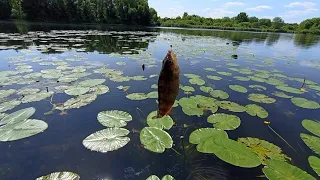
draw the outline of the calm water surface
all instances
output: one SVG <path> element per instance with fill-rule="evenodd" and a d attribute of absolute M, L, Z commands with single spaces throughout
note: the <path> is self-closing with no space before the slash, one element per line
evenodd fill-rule
<path fill-rule="evenodd" d="M 268 141 L 282 148 L 284 153 L 293 159 L 289 162 L 316 177 L 307 160 L 310 155 L 315 155 L 300 138 L 300 133 L 309 133 L 300 125 L 303 119 L 319 120 L 320 110 L 303 109 L 292 104 L 290 100 L 271 95 L 277 90 L 274 85 L 253 81 L 237 81 L 234 76 L 246 76 L 228 68 L 249 68 L 252 72 L 251 76 L 258 74 L 260 70 L 268 71 L 270 76 L 277 73 L 293 78 L 304 78 L 319 84 L 320 56 L 319 36 L 307 35 L 277 34 L 179 29 L 149 29 L 117 27 L 30 24 L 16 23 L 2 23 L 0 27 L 0 71 L 15 71 L 18 65 L 31 65 L 34 73 L 46 69 L 55 69 L 59 65 L 41 65 L 40 62 L 55 62 L 58 58 L 72 67 L 83 66 L 90 75 L 79 79 L 105 78 L 110 91 L 97 97 L 95 101 L 83 107 L 66 111 L 67 115 L 60 115 L 60 111 L 56 110 L 51 114 L 45 114 L 52 109 L 52 104 L 62 103 L 73 97 L 55 89 L 58 85 L 67 85 L 52 79 L 44 79 L 28 84 L 1 85 L 1 89 L 20 89 L 25 86 L 44 90 L 48 89 L 55 92 L 51 103 L 49 98 L 36 102 L 24 103 L 4 113 L 10 113 L 28 107 L 36 107 L 36 112 L 31 118 L 44 120 L 48 125 L 48 129 L 41 133 L 31 137 L 11 142 L 0 142 L 0 180 L 29 180 L 57 171 L 71 171 L 80 175 L 81 179 L 108 180 L 145 179 L 153 174 L 161 177 L 169 173 L 177 179 L 264 179 L 262 170 L 263 166 L 247 169 L 228 164 L 211 154 L 201 154 L 188 141 L 191 132 L 201 127 L 212 127 L 206 118 L 213 113 L 206 110 L 202 116 L 187 116 L 179 106 L 174 108 L 171 115 L 175 122 L 174 127 L 168 131 L 174 141 L 174 149 L 185 156 L 179 155 L 170 148 L 160 155 L 144 149 L 140 142 L 138 131 L 147 126 L 146 118 L 149 113 L 157 109 L 156 99 L 150 99 L 135 101 L 126 98 L 127 93 L 148 93 L 156 90 L 150 87 L 157 82 L 157 78 L 149 75 L 159 74 L 162 60 L 171 44 L 178 56 L 181 73 L 181 85 L 194 87 L 196 91 L 189 94 L 181 90 L 177 99 L 194 95 L 211 96 L 199 90 L 199 85 L 190 84 L 188 79 L 182 74 L 191 73 L 200 75 L 207 86 L 227 92 L 230 96 L 228 100 L 242 105 L 257 104 L 269 111 L 269 117 L 265 119 L 250 116 L 246 112 L 235 113 L 220 109 L 217 112 L 238 115 L 241 119 L 241 126 L 235 130 L 228 132 L 229 138 L 236 140 L 241 137 L 254 137 Z M 106 110 L 121 110 L 130 113 L 133 119 L 125 128 L 131 131 L 128 136 L 131 140 L 127 145 L 113 152 L 101 153 L 88 150 L 82 144 L 82 140 L 91 134 L 105 128 L 97 120 L 97 113 Z M 115 82 L 106 75 L 92 72 L 102 66 L 122 71 L 124 76 L 145 76 L 147 80 L 139 81 Z M 276 99 L 276 103 L 268 104 L 255 103 L 246 98 L 252 93 L 261 93 Z M 307 92 L 301 95 L 286 93 L 296 97 L 302 97 L 320 103 L 320 93 L 305 86 Z M 248 93 L 242 94 L 228 88 L 231 83 L 247 87 Z M 271 121 L 271 127 L 291 145 L 292 149 L 263 123 L 264 120 Z M 292 87 L 300 88 L 303 83 L 298 80 L 286 80 L 285 83 Z M 261 85 L 267 87 L 266 91 L 249 88 L 249 85 Z M 218 82 L 205 76 L 214 75 L 224 78 Z M 116 87 L 121 86 L 131 86 L 126 93 Z M 216 72 L 231 72 L 232 76 L 221 75 Z M 206 71 L 202 68 L 215 68 L 217 71 Z M 142 63 L 147 66 L 144 72 L 141 67 Z M 237 59 L 231 58 L 233 54 L 239 55 Z M 126 62 L 122 66 L 115 64 L 118 62 Z M 20 98 L 12 95 L 8 99 Z M 30 72 L 17 74 L 23 76 Z M 185 137 L 182 144 L 181 136 Z"/>

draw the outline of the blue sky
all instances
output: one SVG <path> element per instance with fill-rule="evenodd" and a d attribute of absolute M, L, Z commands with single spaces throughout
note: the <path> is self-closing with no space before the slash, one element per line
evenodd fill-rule
<path fill-rule="evenodd" d="M 171 17 L 182 16 L 183 12 L 187 12 L 190 14 L 195 14 L 200 15 L 206 17 L 218 18 L 226 16 L 232 17 L 243 11 L 247 12 L 251 16 L 255 16 L 259 18 L 271 18 L 278 16 L 283 18 L 286 22 L 293 23 L 299 23 L 304 20 L 310 18 L 316 17 L 320 17 L 320 0 L 295 1 L 285 0 L 241 0 L 237 1 L 217 0 L 149 0 L 149 5 L 157 10 L 159 16 L 164 17 Z"/>

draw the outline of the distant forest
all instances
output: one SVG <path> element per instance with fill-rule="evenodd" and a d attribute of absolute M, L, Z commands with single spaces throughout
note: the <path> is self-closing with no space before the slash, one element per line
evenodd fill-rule
<path fill-rule="evenodd" d="M 196 15 L 190 15 L 185 12 L 182 17 L 170 18 L 162 18 L 158 17 L 156 10 L 149 7 L 148 0 L 0 0 L 0 20 L 6 20 L 15 19 L 31 21 L 53 22 L 92 23 L 119 24 L 153 26 L 178 27 L 197 28 L 207 28 L 212 29 L 235 30 L 256 31 L 265 32 L 278 32 L 303 33 L 320 34 L 320 17 L 305 20 L 299 24 L 295 23 L 287 23 L 280 17 L 275 17 L 273 20 L 264 18 L 260 19 L 256 17 L 249 17 L 247 13 L 243 12 L 234 17 L 212 18 L 207 18 Z"/>
<path fill-rule="evenodd" d="M 58 22 L 70 22 L 93 23 L 119 24 L 138 25 L 151 25 L 155 26 L 160 25 L 159 18 L 155 9 L 149 7 L 147 0 L 0 0 L 0 19 L 4 20 L 15 19 L 33 21 Z"/>

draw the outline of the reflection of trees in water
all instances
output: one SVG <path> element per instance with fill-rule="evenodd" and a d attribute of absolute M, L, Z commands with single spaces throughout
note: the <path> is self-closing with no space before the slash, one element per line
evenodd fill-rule
<path fill-rule="evenodd" d="M 277 43 L 280 37 L 280 34 L 278 33 L 270 33 L 267 38 L 266 40 L 266 44 L 269 46 L 271 46 Z"/>
<path fill-rule="evenodd" d="M 14 22 L 14 23 L 17 29 L 20 34 L 27 34 L 28 32 L 28 25 L 25 21 L 17 20 L 15 21 Z"/>
<path fill-rule="evenodd" d="M 312 34 L 296 34 L 294 38 L 294 42 L 296 46 L 297 46 L 305 48 L 309 48 L 319 43 L 320 41 L 320 37 L 316 35 Z"/>

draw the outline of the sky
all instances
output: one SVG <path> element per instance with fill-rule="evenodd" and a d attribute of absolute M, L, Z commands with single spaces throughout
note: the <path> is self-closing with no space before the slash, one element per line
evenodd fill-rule
<path fill-rule="evenodd" d="M 255 16 L 259 18 L 267 18 L 282 17 L 286 22 L 291 23 L 299 23 L 304 20 L 310 18 L 316 17 L 320 17 L 320 0 L 295 1 L 285 0 L 241 0 L 237 1 L 219 0 L 149 0 L 149 6 L 157 10 L 159 17 L 173 17 L 182 16 L 185 11 L 190 15 L 194 14 L 206 17 L 217 18 L 225 17 L 226 16 L 231 17 L 235 16 L 241 12 L 246 12 L 250 16 Z"/>

